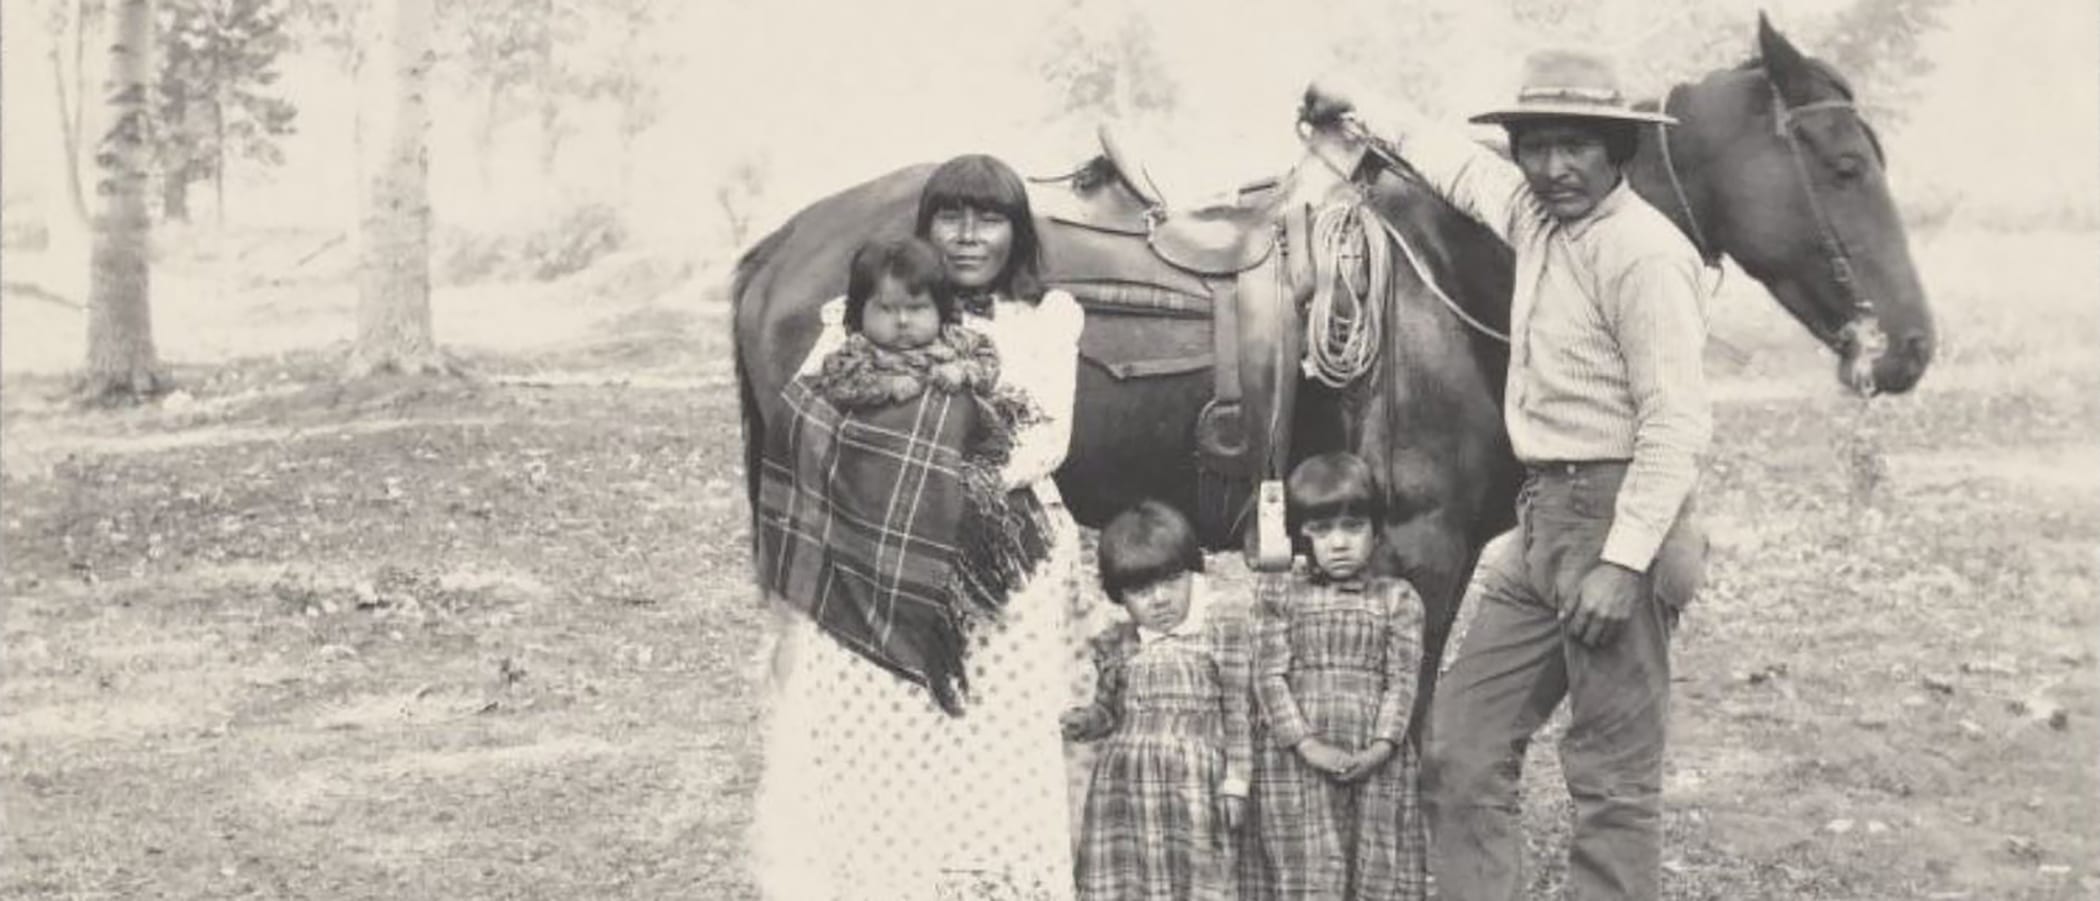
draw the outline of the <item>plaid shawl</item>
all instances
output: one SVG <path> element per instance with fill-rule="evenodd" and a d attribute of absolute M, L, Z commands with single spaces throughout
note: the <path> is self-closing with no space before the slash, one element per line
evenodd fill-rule
<path fill-rule="evenodd" d="M 970 454 L 988 430 L 1010 431 L 1014 424 L 971 391 L 925 390 L 898 402 L 845 409 L 820 390 L 820 380 L 806 375 L 791 382 L 782 395 L 786 414 L 768 428 L 763 449 L 757 530 L 760 583 L 801 610 L 842 644 L 902 678 L 925 686 L 946 711 L 959 715 L 967 683 L 963 661 L 971 621 L 996 614 L 1008 594 L 1048 552 L 1048 524 L 1031 491 L 1003 492 L 996 469 Z"/>

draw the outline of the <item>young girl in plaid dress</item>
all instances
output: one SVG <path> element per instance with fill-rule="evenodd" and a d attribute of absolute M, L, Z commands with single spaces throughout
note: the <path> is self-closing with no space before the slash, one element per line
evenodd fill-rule
<path fill-rule="evenodd" d="M 1100 534 L 1099 569 L 1106 595 L 1129 612 L 1129 620 L 1105 630 L 1092 641 L 1099 681 L 1093 704 L 1066 712 L 1063 722 L 1068 739 L 1102 742 L 1086 795 L 1077 860 L 1078 898 L 1099 901 L 1228 901 L 1236 896 L 1235 837 L 1244 815 L 1250 770 L 1249 629 L 1245 613 L 1214 603 L 1194 584 L 1204 562 L 1191 525 L 1171 507 L 1149 500 L 1116 517 Z"/>
<path fill-rule="evenodd" d="M 1290 513 L 1312 550 L 1312 567 L 1259 577 L 1255 690 L 1265 735 L 1257 754 L 1254 796 L 1261 859 L 1253 874 L 1260 894 L 1281 899 L 1423 899 L 1426 891 L 1426 833 L 1419 805 L 1417 756 L 1406 742 L 1421 654 L 1421 601 L 1406 581 L 1369 576 L 1381 498 L 1368 464 L 1348 453 L 1331 453 L 1308 459 L 1293 471 L 1286 485 Z"/>

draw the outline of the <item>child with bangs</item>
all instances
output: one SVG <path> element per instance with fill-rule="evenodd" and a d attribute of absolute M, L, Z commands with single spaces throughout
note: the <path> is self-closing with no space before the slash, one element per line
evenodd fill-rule
<path fill-rule="evenodd" d="M 1077 861 L 1078 898 L 1099 901 L 1162 899 L 1220 901 L 1237 897 L 1236 835 L 1245 816 L 1251 764 L 1249 664 L 1249 630 L 1245 614 L 1214 603 L 1198 583 L 1205 564 L 1192 526 L 1175 509 L 1157 501 L 1144 501 L 1113 519 L 1099 535 L 1099 574 L 1108 597 L 1127 611 L 1129 617 L 1091 640 L 1099 682 L 1092 704 L 1066 712 L 1062 724 L 1069 740 L 1101 742 L 1085 799 Z"/>
<path fill-rule="evenodd" d="M 1311 566 L 1259 577 L 1254 687 L 1263 735 L 1257 750 L 1253 799 L 1260 851 L 1249 872 L 1250 895 L 1283 899 L 1421 900 L 1426 894 L 1427 837 L 1419 800 L 1417 753 L 1407 742 L 1421 658 L 1422 603 L 1410 583 L 1370 573 L 1379 540 L 1380 493 L 1370 466 L 1353 454 L 1337 452 L 1309 458 L 1294 469 L 1285 485 L 1289 514 L 1311 551 Z"/>
<path fill-rule="evenodd" d="M 850 262 L 843 323 L 847 336 L 840 346 L 823 357 L 812 381 L 817 393 L 848 411 L 890 406 L 912 400 L 929 388 L 953 392 L 970 390 L 990 396 L 998 381 L 999 360 L 988 338 L 961 325 L 960 312 L 952 290 L 944 283 L 941 259 L 933 245 L 915 238 L 874 239 L 858 247 Z"/>

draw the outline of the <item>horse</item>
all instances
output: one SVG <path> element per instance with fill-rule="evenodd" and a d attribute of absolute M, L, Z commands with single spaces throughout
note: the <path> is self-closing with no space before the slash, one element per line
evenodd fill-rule
<path fill-rule="evenodd" d="M 1862 395 L 1904 393 L 1916 384 L 1933 356 L 1932 320 L 1886 180 L 1878 137 L 1852 104 L 1853 90 L 1836 69 L 1800 51 L 1761 15 L 1756 59 L 1673 87 L 1659 105 L 1682 124 L 1645 132 L 1627 174 L 1635 191 L 1671 218 L 1711 262 L 1731 257 L 1816 338 L 1838 354 L 1840 382 Z M 1511 250 L 1394 164 L 1372 172 L 1363 194 L 1412 265 L 1395 266 L 1380 355 L 1369 372 L 1340 389 L 1303 382 L 1291 420 L 1290 460 L 1334 449 L 1352 449 L 1373 463 L 1385 494 L 1378 571 L 1410 579 L 1426 602 L 1422 702 L 1432 694 L 1437 665 L 1474 565 L 1485 543 L 1514 524 L 1514 500 L 1524 474 L 1510 449 L 1501 413 L 1513 268 Z M 1207 475 L 1198 464 L 1196 429 L 1214 384 L 1207 366 L 1118 366 L 1133 360 L 1195 360 L 1212 347 L 1212 324 L 1201 317 L 1144 314 L 1110 304 L 1088 303 L 1071 449 L 1056 481 L 1075 519 L 1094 528 L 1141 497 L 1158 497 L 1194 515 Z M 860 239 L 908 233 L 917 195 L 932 166 L 921 164 L 866 182 L 808 206 L 740 257 L 732 285 L 735 359 L 750 491 L 756 492 L 759 448 L 781 390 L 812 345 L 820 325 L 816 307 L 843 291 L 846 256 Z M 1042 227 L 1047 282 L 1062 279 L 1056 229 Z M 1242 536 L 1237 529 L 1203 535 L 1211 551 L 1231 546 Z M 1129 255 L 1148 254 L 1145 243 L 1129 242 Z"/>

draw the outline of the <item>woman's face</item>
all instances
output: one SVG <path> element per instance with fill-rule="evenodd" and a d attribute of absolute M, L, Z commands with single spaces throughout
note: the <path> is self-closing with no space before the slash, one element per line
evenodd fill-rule
<path fill-rule="evenodd" d="M 994 285 L 1005 271 L 1012 249 L 1015 228 L 1009 218 L 998 212 L 968 207 L 953 207 L 937 211 L 930 219 L 927 238 L 941 253 L 948 278 L 952 286 L 963 292 L 983 291 Z"/>

